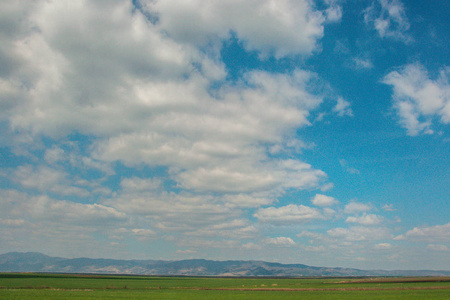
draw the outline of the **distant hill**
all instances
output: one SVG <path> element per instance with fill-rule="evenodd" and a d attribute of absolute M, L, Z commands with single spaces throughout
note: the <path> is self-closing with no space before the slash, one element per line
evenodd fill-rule
<path fill-rule="evenodd" d="M 12 252 L 0 255 L 0 272 L 34 272 L 79 273 L 124 274 L 149 275 L 173 275 L 196 276 L 264 276 L 287 277 L 312 276 L 450 276 L 450 271 L 414 270 L 399 270 L 395 271 L 377 270 L 363 270 L 347 268 L 338 268 L 316 267 L 300 264 L 284 264 L 259 261 L 216 261 L 200 259 L 173 261 L 149 260 L 125 260 L 78 258 L 72 259 L 57 257 L 51 257 L 40 253 L 32 252 L 23 253 Z"/>

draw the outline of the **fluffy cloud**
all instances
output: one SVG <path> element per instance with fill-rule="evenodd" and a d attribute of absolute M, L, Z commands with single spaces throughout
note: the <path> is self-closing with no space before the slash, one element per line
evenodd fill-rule
<path fill-rule="evenodd" d="M 47 225 L 54 222 L 58 223 L 62 226 L 74 225 L 88 228 L 94 225 L 106 226 L 123 222 L 128 218 L 125 214 L 109 206 L 98 204 L 86 204 L 67 201 L 56 200 L 46 196 L 30 196 L 26 193 L 22 193 L 12 190 L 0 190 L 1 199 L 0 204 L 1 212 L 0 217 L 8 218 L 21 216 L 23 218 L 33 223 L 37 222 Z"/>
<path fill-rule="evenodd" d="M 268 244 L 280 246 L 288 246 L 295 245 L 295 243 L 291 238 L 287 237 L 276 237 L 274 238 L 267 238 L 265 241 L 266 244 Z"/>
<path fill-rule="evenodd" d="M 279 207 L 271 207 L 259 209 L 254 215 L 259 221 L 263 222 L 276 224 L 281 225 L 301 223 L 305 223 L 324 218 L 318 209 L 313 208 L 302 205 L 298 205 L 290 204 L 290 205 Z"/>
<path fill-rule="evenodd" d="M 243 196 L 235 199 L 236 204 L 229 204 L 230 194 L 226 197 L 213 197 L 209 195 L 197 195 L 184 192 L 178 193 L 165 191 L 162 187 L 161 183 L 158 179 L 131 177 L 133 178 L 124 178 L 120 184 L 122 188 L 115 197 L 105 200 L 104 204 L 123 212 L 130 216 L 130 226 L 146 225 L 156 232 L 176 235 L 180 233 L 184 236 L 197 236 L 202 238 L 221 237 L 240 239 L 258 236 L 258 231 L 251 222 L 243 217 L 243 207 L 259 206 L 259 198 L 254 199 L 250 195 L 244 198 L 245 203 L 238 203 Z"/>
<path fill-rule="evenodd" d="M 280 58 L 287 55 L 298 54 L 309 54 L 315 49 L 317 40 L 323 36 L 323 23 L 325 19 L 321 12 L 314 10 L 310 1 L 302 0 L 298 1 L 284 0 L 280 1 L 270 0 L 257 1 L 253 0 L 243 1 L 222 1 L 218 0 L 210 1 L 205 0 L 185 1 L 171 0 L 167 1 L 155 0 L 142 1 L 146 11 L 157 16 L 156 25 L 177 41 L 202 45 L 222 39 L 228 38 L 231 32 L 235 33 L 248 50 L 256 50 L 264 56 L 274 53 L 275 57 Z M 340 18 L 338 5 L 332 4 L 327 13 L 329 19 L 336 20 Z"/>
<path fill-rule="evenodd" d="M 314 198 L 312 199 L 311 200 L 312 204 L 318 206 L 330 206 L 339 203 L 335 198 L 328 196 L 320 194 L 316 194 Z"/>
<path fill-rule="evenodd" d="M 356 223 L 362 225 L 377 225 L 381 223 L 382 219 L 381 217 L 374 214 L 364 214 L 361 216 L 356 217 L 352 216 L 348 217 L 346 220 L 347 223 Z"/>
<path fill-rule="evenodd" d="M 406 42 L 409 42 L 413 39 L 409 36 L 408 31 L 410 26 L 406 15 L 404 6 L 400 0 L 378 0 L 378 4 L 376 1 L 364 11 L 364 19 L 367 24 L 373 25 L 381 38 L 387 37 L 392 38 Z"/>
<path fill-rule="evenodd" d="M 77 186 L 71 185 L 72 180 L 68 179 L 68 174 L 62 171 L 43 166 L 34 167 L 29 165 L 18 167 L 14 172 L 13 179 L 18 182 L 24 187 L 28 189 L 35 189 L 41 192 L 51 192 L 55 194 L 64 196 L 73 195 L 80 197 L 86 197 L 90 195 L 89 191 L 81 187 Z"/>
<path fill-rule="evenodd" d="M 288 236 L 268 238 L 271 225 L 293 225 L 328 219 L 338 213 L 327 206 L 339 205 L 335 198 L 318 194 L 310 201 L 317 207 L 289 204 L 276 208 L 277 199 L 292 191 L 330 188 L 326 174 L 298 158 L 299 153 L 309 145 L 299 139 L 298 130 L 311 125 L 310 118 L 317 110 L 326 107 L 339 116 L 352 116 L 349 102 L 338 96 L 324 96 L 315 87 L 320 80 L 315 73 L 296 68 L 284 73 L 250 70 L 244 71 L 230 81 L 220 54 L 221 46 L 232 38 L 249 51 L 254 51 L 261 57 L 280 59 L 296 55 L 309 55 L 315 51 L 325 23 L 338 21 L 342 16 L 341 1 L 325 0 L 326 11 L 317 11 L 311 0 L 259 1 L 142 1 L 135 7 L 136 1 L 36 1 L 3 3 L 0 15 L 0 126 L 19 136 L 24 149 L 31 145 L 26 164 L 7 171 L 10 180 L 25 192 L 0 191 L 0 223 L 4 240 L 14 241 L 12 230 L 34 229 L 20 237 L 46 237 L 41 243 L 58 238 L 51 248 L 68 249 L 69 235 L 84 245 L 95 240 L 94 235 L 108 237 L 113 243 L 164 238 L 166 244 L 175 243 L 181 250 L 179 254 L 201 253 L 203 247 L 263 250 L 264 245 L 292 246 L 296 243 Z M 333 229 L 315 239 L 335 243 L 342 239 L 345 243 L 389 236 L 388 230 L 381 228 L 350 227 Z M 380 217 L 365 214 L 346 218 L 349 223 L 375 225 Z M 372 207 L 352 201 L 343 211 L 349 214 L 367 213 Z M 328 249 L 321 244 L 302 248 L 309 251 Z M 328 98 L 337 99 L 332 105 L 321 105 Z M 85 253 L 81 246 L 66 253 Z"/>
<path fill-rule="evenodd" d="M 328 22 L 336 22 L 341 20 L 343 12 L 341 4 L 342 0 L 325 0 L 325 2 L 328 6 L 328 7 L 325 11 L 325 15 Z"/>
<path fill-rule="evenodd" d="M 322 31 L 322 14 L 313 10 L 308 1 L 263 1 L 242 3 L 204 2 L 199 6 L 195 2 L 148 1 L 137 10 L 130 1 L 115 1 L 96 3 L 81 1 L 35 1 L 31 7 L 19 4 L 8 6 L 13 12 L 24 12 L 25 23 L 7 17 L 2 38 L 8 46 L 14 68 L 2 75 L 0 85 L 5 112 L 1 117 L 12 129 L 29 135 L 31 143 L 44 136 L 57 140 L 75 132 L 94 139 L 83 155 L 67 157 L 66 149 L 56 145 L 45 152 L 45 161 L 52 166 L 68 162 L 74 165 L 97 169 L 107 174 L 115 173 L 107 164 L 120 161 L 129 166 L 147 165 L 168 167 L 168 175 L 180 188 L 195 193 L 230 193 L 267 204 L 286 189 L 299 189 L 319 187 L 326 174 L 299 160 L 268 160 L 269 148 L 288 148 L 296 129 L 310 125 L 308 115 L 321 104 L 323 98 L 310 90 L 311 82 L 318 79 L 315 74 L 298 69 L 286 74 L 276 74 L 259 71 L 248 72 L 235 84 L 222 83 L 212 90 L 212 84 L 223 79 L 227 73 L 216 54 L 202 51 L 195 47 L 203 38 L 189 38 L 195 45 L 183 42 L 183 30 L 205 36 L 213 35 L 223 39 L 231 29 L 252 49 L 280 56 L 311 52 Z M 42 191 L 46 189 L 80 195 L 86 192 L 84 188 L 60 184 L 66 175 L 61 171 L 53 170 L 51 176 L 40 176 L 51 171 L 47 166 L 36 170 L 29 170 L 16 176 L 21 183 Z M 260 14 L 245 14 L 246 8 L 254 11 L 256 6 Z M 252 197 L 254 191 L 265 191 L 267 195 Z M 183 22 L 204 28 L 186 28 Z M 226 12 L 240 12 L 230 19 Z M 255 28 L 264 36 L 253 35 Z M 203 18 L 220 14 L 211 20 Z M 182 11 L 184 19 L 176 17 Z M 188 22 L 191 17 L 200 22 Z M 296 27 L 304 30 L 286 30 Z M 36 176 L 25 175 L 33 171 Z M 218 27 L 210 26 L 212 20 Z"/>
<path fill-rule="evenodd" d="M 385 250 L 393 248 L 391 247 L 393 246 L 389 243 L 380 243 L 376 245 L 375 244 L 375 249 L 380 250 Z"/>
<path fill-rule="evenodd" d="M 354 226 L 356 227 L 344 228 L 337 228 L 331 229 L 327 231 L 328 235 L 332 237 L 337 238 L 343 239 L 347 241 L 358 241 L 377 240 L 388 239 L 392 238 L 392 236 L 387 228 L 381 227 L 374 227 Z"/>
<path fill-rule="evenodd" d="M 333 112 L 337 113 L 340 116 L 353 116 L 353 112 L 351 108 L 350 109 L 351 104 L 347 101 L 342 98 L 343 97 L 338 97 L 336 106 L 333 108 Z"/>
<path fill-rule="evenodd" d="M 447 124 L 450 122 L 450 86 L 448 78 L 450 73 L 450 68 L 447 67 L 441 70 L 439 74 L 435 80 L 431 79 L 426 69 L 422 66 L 418 64 L 410 64 L 405 66 L 398 71 L 393 71 L 384 77 L 383 83 L 393 86 L 393 96 L 394 106 L 400 119 L 400 123 L 407 131 L 409 135 L 417 135 L 421 133 L 433 133 L 432 129 L 433 119 L 439 119 L 440 123 Z"/>
<path fill-rule="evenodd" d="M 399 240 L 425 241 L 431 242 L 450 241 L 450 223 L 446 223 L 448 224 L 425 227 L 416 227 L 413 229 L 408 231 L 403 235 L 397 236 L 396 239 Z"/>
<path fill-rule="evenodd" d="M 370 205 L 354 201 L 347 204 L 344 209 L 344 212 L 349 214 L 356 213 L 364 212 L 368 211 L 372 209 Z"/>

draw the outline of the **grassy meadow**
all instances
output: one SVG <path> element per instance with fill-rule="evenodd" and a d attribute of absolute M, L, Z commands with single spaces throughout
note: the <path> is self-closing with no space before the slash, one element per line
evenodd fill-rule
<path fill-rule="evenodd" d="M 63 274 L 3 273 L 0 277 L 0 299 L 450 299 L 450 277 L 391 278 L 254 278 L 174 277 L 85 275 Z"/>

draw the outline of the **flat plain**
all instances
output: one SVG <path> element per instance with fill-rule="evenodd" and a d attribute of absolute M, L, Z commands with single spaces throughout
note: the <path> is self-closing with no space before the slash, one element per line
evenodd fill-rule
<path fill-rule="evenodd" d="M 450 299 L 450 277 L 401 277 L 303 278 L 270 278 L 264 277 L 253 278 L 187 277 L 126 276 L 106 275 L 66 274 L 25 273 L 1 273 L 0 278 L 0 299 Z"/>

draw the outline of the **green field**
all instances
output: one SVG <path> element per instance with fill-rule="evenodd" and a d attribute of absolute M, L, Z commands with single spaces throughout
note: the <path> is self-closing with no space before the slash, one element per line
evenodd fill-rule
<path fill-rule="evenodd" d="M 127 276 L 81 275 L 62 274 L 4 273 L 0 276 L 0 299 L 450 299 L 450 277 L 391 278 L 222 278 Z"/>

